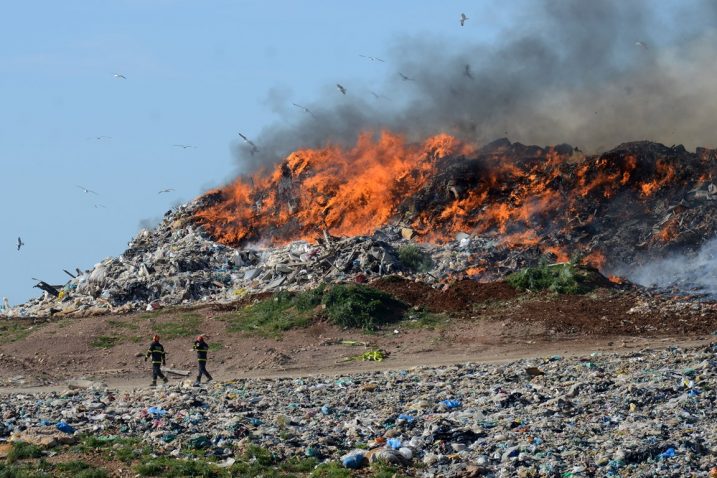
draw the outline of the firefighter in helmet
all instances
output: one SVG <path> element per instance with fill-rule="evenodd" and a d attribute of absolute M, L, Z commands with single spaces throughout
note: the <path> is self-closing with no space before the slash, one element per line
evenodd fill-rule
<path fill-rule="evenodd" d="M 198 335 L 194 343 L 193 350 L 197 352 L 198 370 L 198 375 L 194 385 L 198 387 L 201 383 L 201 379 L 203 375 L 206 376 L 208 382 L 212 380 L 212 376 L 206 369 L 207 358 L 209 347 L 203 335 Z"/>
<path fill-rule="evenodd" d="M 151 386 L 156 386 L 156 382 L 158 377 L 162 379 L 166 384 L 168 380 L 161 370 L 161 366 L 166 364 L 166 353 L 160 341 L 159 335 L 154 335 L 151 343 L 145 355 L 145 361 L 151 357 L 153 368 Z"/>

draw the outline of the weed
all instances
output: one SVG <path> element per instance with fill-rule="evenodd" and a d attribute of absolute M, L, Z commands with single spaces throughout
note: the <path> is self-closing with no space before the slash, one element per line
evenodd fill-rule
<path fill-rule="evenodd" d="M 218 318 L 228 322 L 228 331 L 233 332 L 246 332 L 264 336 L 275 336 L 284 331 L 294 328 L 308 326 L 313 316 L 313 311 L 307 309 L 310 299 L 303 298 L 303 294 L 297 294 L 286 292 L 280 292 L 271 297 L 245 307 L 235 312 L 221 316 Z"/>
<path fill-rule="evenodd" d="M 450 319 L 450 317 L 444 313 L 434 313 L 423 310 L 419 311 L 419 312 L 403 322 L 402 326 L 409 329 L 419 329 L 424 328 L 432 330 L 443 328 Z"/>
<path fill-rule="evenodd" d="M 21 340 L 27 337 L 33 330 L 35 326 L 25 320 L 12 320 L 10 321 L 4 321 L 0 322 L 0 340 L 4 343 L 9 343 Z"/>
<path fill-rule="evenodd" d="M 195 313 L 184 313 L 179 315 L 178 319 L 179 320 L 153 324 L 154 331 L 164 339 L 170 339 L 191 336 L 199 333 L 199 327 L 203 318 Z"/>
<path fill-rule="evenodd" d="M 56 467 L 57 471 L 63 472 L 66 476 L 76 478 L 106 478 L 109 476 L 106 471 L 97 468 L 82 461 L 76 460 L 57 464 Z"/>
<path fill-rule="evenodd" d="M 545 263 L 542 263 L 537 266 L 527 268 L 509 275 L 506 279 L 509 284 L 518 289 L 535 291 L 540 290 L 546 290 L 562 294 L 579 294 L 586 293 L 592 290 L 594 286 L 591 282 L 592 274 L 589 270 L 579 267 L 572 263 L 556 264 L 549 265 Z"/>
<path fill-rule="evenodd" d="M 187 477 L 210 478 L 220 477 L 222 475 L 219 469 L 212 465 L 204 461 L 198 460 L 184 460 L 166 457 L 157 457 L 140 464 L 135 467 L 136 471 L 140 476 L 163 477 Z"/>
<path fill-rule="evenodd" d="M 210 344 L 209 345 L 209 350 L 212 351 L 216 351 L 220 350 L 224 347 L 222 343 L 214 342 Z"/>
<path fill-rule="evenodd" d="M 121 341 L 121 337 L 115 336 L 98 336 L 93 339 L 90 343 L 91 346 L 95 348 L 105 349 L 109 349 L 115 346 Z"/>
<path fill-rule="evenodd" d="M 14 442 L 6 458 L 8 464 L 12 464 L 19 460 L 38 458 L 42 456 L 42 449 L 39 447 L 26 442 L 18 441 Z"/>
<path fill-rule="evenodd" d="M 326 313 L 330 320 L 336 324 L 344 327 L 359 328 L 366 330 L 374 330 L 380 325 L 398 320 L 401 318 L 406 305 L 384 292 L 371 287 L 358 285 L 336 285 L 323 295 L 322 303 L 326 306 Z"/>
<path fill-rule="evenodd" d="M 350 478 L 351 474 L 349 470 L 343 467 L 338 463 L 334 462 L 330 462 L 319 465 L 311 474 L 309 478 Z"/>
<path fill-rule="evenodd" d="M 432 268 L 433 262 L 430 256 L 417 246 L 413 244 L 409 244 L 399 247 L 398 252 L 399 261 L 405 268 L 411 271 L 422 272 L 426 272 Z"/>
<path fill-rule="evenodd" d="M 121 329 L 125 329 L 135 331 L 139 329 L 139 326 L 135 323 L 127 321 L 115 320 L 112 319 L 107 321 L 107 324 L 111 327 Z"/>

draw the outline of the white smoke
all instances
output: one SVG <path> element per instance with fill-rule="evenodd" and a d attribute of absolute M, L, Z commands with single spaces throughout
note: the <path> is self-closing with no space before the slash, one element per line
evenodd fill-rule
<path fill-rule="evenodd" d="M 647 287 L 668 288 L 677 288 L 681 291 L 703 294 L 712 298 L 717 298 L 717 237 L 704 244 L 696 254 L 692 255 L 687 254 L 667 257 L 624 272 L 623 275 L 633 282 Z"/>

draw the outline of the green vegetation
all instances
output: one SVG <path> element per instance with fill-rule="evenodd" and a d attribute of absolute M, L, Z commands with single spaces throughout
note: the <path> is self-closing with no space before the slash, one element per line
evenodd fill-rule
<path fill-rule="evenodd" d="M 229 332 L 246 332 L 263 336 L 276 336 L 282 332 L 294 328 L 305 327 L 309 325 L 314 315 L 313 291 L 299 294 L 287 292 L 279 292 L 271 297 L 246 306 L 238 311 L 223 315 L 218 318 L 227 322 Z"/>
<path fill-rule="evenodd" d="M 93 339 L 90 343 L 91 346 L 95 348 L 105 349 L 109 349 L 115 346 L 121 341 L 121 337 L 115 336 L 98 336 Z"/>
<path fill-rule="evenodd" d="M 9 343 L 24 339 L 32 332 L 34 325 L 26 320 L 16 319 L 12 319 L 10 320 L 3 320 L 0 324 L 0 340 L 3 343 Z"/>
<path fill-rule="evenodd" d="M 192 336 L 198 334 L 202 318 L 199 314 L 193 313 L 183 313 L 178 316 L 176 320 L 160 323 L 156 323 L 153 319 L 152 322 L 153 330 L 163 338 L 161 339 L 169 339 Z"/>
<path fill-rule="evenodd" d="M 366 330 L 374 330 L 380 325 L 396 321 L 402 318 L 406 305 L 386 293 L 370 287 L 356 284 L 357 285 L 338 285 L 330 289 L 324 296 L 322 300 L 327 317 L 337 325 L 352 328 L 360 328 Z"/>
<path fill-rule="evenodd" d="M 67 462 L 60 463 L 55 466 L 55 470 L 62 474 L 57 476 L 65 476 L 75 478 L 106 478 L 110 475 L 104 470 L 99 469 L 91 465 L 79 460 L 75 460 Z"/>
<path fill-rule="evenodd" d="M 551 264 L 542 263 L 537 266 L 527 268 L 509 275 L 506 279 L 509 284 L 518 289 L 535 291 L 546 290 L 562 294 L 582 294 L 592 291 L 600 281 L 600 275 L 591 269 L 578 266 L 572 263 Z"/>
<path fill-rule="evenodd" d="M 414 329 L 419 329 L 424 328 L 432 330 L 438 329 L 446 325 L 450 318 L 446 313 L 434 313 L 422 310 L 411 317 L 402 324 L 403 328 Z"/>
<path fill-rule="evenodd" d="M 115 460 L 129 464 L 141 456 L 149 454 L 151 450 L 147 445 L 142 445 L 142 441 L 136 438 L 117 437 L 115 436 L 90 435 L 82 438 L 79 444 L 72 448 L 80 453 L 95 453 L 100 452 L 104 459 L 108 461 Z"/>
<path fill-rule="evenodd" d="M 158 457 L 147 460 L 135 467 L 136 471 L 140 476 L 153 477 L 194 477 L 211 478 L 220 477 L 224 474 L 221 469 L 204 461 L 196 460 L 185 460 L 168 457 Z"/>
<path fill-rule="evenodd" d="M 221 343 L 217 342 L 213 342 L 209 344 L 209 350 L 213 352 L 223 349 L 224 345 Z"/>
<path fill-rule="evenodd" d="M 431 257 L 420 248 L 413 244 L 408 244 L 400 247 L 399 246 L 398 253 L 400 263 L 408 270 L 418 272 L 426 272 L 432 268 L 433 264 Z"/>
<path fill-rule="evenodd" d="M 38 458 L 42 456 L 42 449 L 35 445 L 20 441 L 13 442 L 12 447 L 8 453 L 6 460 L 10 464 L 15 463 L 16 461 L 33 458 Z"/>
<path fill-rule="evenodd" d="M 108 325 L 114 328 L 121 329 L 125 329 L 135 331 L 139 329 L 139 326 L 135 323 L 131 321 L 125 320 L 121 320 L 111 319 L 106 321 Z"/>
<path fill-rule="evenodd" d="M 332 462 L 328 462 L 320 465 L 311 473 L 310 478 L 351 478 L 351 472 L 347 469 L 342 467 L 341 463 Z"/>

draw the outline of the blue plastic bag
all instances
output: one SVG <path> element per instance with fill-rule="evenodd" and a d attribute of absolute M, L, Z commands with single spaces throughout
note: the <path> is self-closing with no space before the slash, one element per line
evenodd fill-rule
<path fill-rule="evenodd" d="M 415 420 L 415 418 L 413 416 L 406 414 L 400 414 L 397 418 L 405 421 L 410 424 L 411 422 L 412 424 Z"/>
<path fill-rule="evenodd" d="M 402 443 L 400 439 L 398 438 L 389 438 L 387 441 L 387 446 L 391 448 L 396 450 L 400 448 Z"/>
<path fill-rule="evenodd" d="M 75 429 L 64 421 L 62 421 L 56 424 L 56 428 L 60 431 L 68 434 L 72 434 L 75 433 Z"/>
<path fill-rule="evenodd" d="M 460 401 L 459 400 L 451 399 L 445 399 L 447 400 L 442 400 L 440 403 L 444 405 L 446 408 L 451 409 L 457 408 L 461 406 L 462 405 Z"/>
<path fill-rule="evenodd" d="M 162 407 L 149 407 L 147 410 L 149 414 L 150 414 L 156 417 L 162 417 L 166 415 L 167 411 L 160 408 Z"/>
<path fill-rule="evenodd" d="M 363 464 L 365 458 L 363 454 L 359 453 L 344 456 L 342 460 L 343 467 L 351 469 L 356 469 L 360 468 Z"/>
<path fill-rule="evenodd" d="M 674 457 L 676 454 L 676 450 L 671 447 L 667 449 L 664 452 L 659 455 L 660 458 L 665 459 Z"/>

